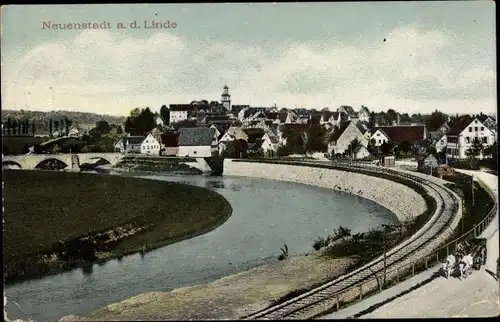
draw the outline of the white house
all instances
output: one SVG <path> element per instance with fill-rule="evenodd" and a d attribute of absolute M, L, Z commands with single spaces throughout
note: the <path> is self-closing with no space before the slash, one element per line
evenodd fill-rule
<path fill-rule="evenodd" d="M 485 147 L 489 145 L 493 145 L 496 139 L 496 135 L 494 131 L 485 126 L 477 117 L 472 117 L 466 114 L 455 121 L 447 133 L 447 138 L 446 153 L 448 158 L 457 158 L 462 159 L 467 157 L 466 151 L 472 147 L 475 140 L 478 140 Z M 481 154 L 478 158 L 482 158 Z"/>
<path fill-rule="evenodd" d="M 286 118 L 285 123 L 288 124 L 297 123 L 299 121 L 299 117 L 292 111 L 289 111 Z"/>
<path fill-rule="evenodd" d="M 368 147 L 368 141 L 360 130 L 359 126 L 357 125 L 357 121 L 346 121 L 348 122 L 343 122 L 330 133 L 328 145 L 328 150 L 332 155 L 337 154 L 350 153 L 352 152 L 347 150 L 351 142 L 356 138 L 363 146 Z"/>
<path fill-rule="evenodd" d="M 384 143 L 389 141 L 390 139 L 388 135 L 381 129 L 377 129 L 373 134 L 371 134 L 369 141 L 370 143 L 373 139 L 375 142 L 375 146 L 380 146 Z"/>
<path fill-rule="evenodd" d="M 214 153 L 218 151 L 217 138 L 216 134 L 215 129 L 211 128 L 201 127 L 195 128 L 181 128 L 179 132 L 178 143 L 179 147 L 178 154 L 179 157 L 211 157 Z"/>
<path fill-rule="evenodd" d="M 435 142 L 434 146 L 437 152 L 439 152 L 446 148 L 447 146 L 447 136 L 448 135 L 444 134 Z"/>
<path fill-rule="evenodd" d="M 114 147 L 114 152 L 123 153 L 125 152 L 124 137 L 122 137 L 117 141 L 115 142 Z"/>
<path fill-rule="evenodd" d="M 154 155 L 160 155 L 160 152 L 161 146 L 157 139 L 150 133 L 146 137 L 142 142 L 141 145 L 141 154 Z"/>
<path fill-rule="evenodd" d="M 270 130 L 268 130 L 264 135 L 262 138 L 263 142 L 261 147 L 265 153 L 271 154 L 276 153 L 279 146 L 279 140 L 276 134 L 275 134 Z"/>

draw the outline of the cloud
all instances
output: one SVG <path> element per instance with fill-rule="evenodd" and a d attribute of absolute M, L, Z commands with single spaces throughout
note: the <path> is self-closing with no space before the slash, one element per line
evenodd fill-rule
<path fill-rule="evenodd" d="M 2 76 L 2 98 L 4 108 L 20 108 L 40 110 L 63 109 L 100 112 L 114 114 L 126 114 L 134 107 L 150 106 L 157 110 L 162 104 L 187 103 L 195 99 L 219 100 L 222 86 L 226 81 L 230 88 L 233 103 L 266 106 L 276 103 L 280 106 L 318 108 L 329 107 L 333 109 L 345 103 L 357 107 L 363 104 L 374 110 L 394 109 L 411 113 L 424 113 L 438 109 L 451 113 L 473 110 L 494 111 L 496 104 L 496 74 L 492 66 L 457 64 L 461 49 L 450 38 L 438 31 L 424 31 L 414 26 L 398 28 L 388 35 L 385 42 L 381 40 L 356 47 L 346 44 L 341 47 L 323 45 L 314 47 L 299 43 L 278 46 L 266 51 L 257 44 L 251 47 L 243 47 L 234 43 L 217 43 L 189 42 L 170 33 L 155 33 L 144 39 L 119 37 L 111 32 L 86 30 L 71 40 L 45 43 L 34 48 L 21 57 L 2 58 L 5 71 Z"/>

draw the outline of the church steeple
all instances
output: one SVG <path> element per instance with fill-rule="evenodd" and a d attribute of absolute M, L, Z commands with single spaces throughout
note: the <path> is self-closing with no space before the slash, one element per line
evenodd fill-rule
<path fill-rule="evenodd" d="M 231 107 L 231 102 L 228 85 L 226 83 L 223 88 L 223 92 L 221 96 L 221 102 L 224 107 L 229 111 L 230 111 Z"/>

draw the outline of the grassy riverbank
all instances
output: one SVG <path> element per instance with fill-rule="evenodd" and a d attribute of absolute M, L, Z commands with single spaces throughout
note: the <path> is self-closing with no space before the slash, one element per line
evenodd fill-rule
<path fill-rule="evenodd" d="M 95 238 L 95 253 L 92 259 L 103 259 L 151 249 L 197 235 L 214 228 L 224 222 L 233 211 L 230 205 L 220 194 L 207 189 L 178 183 L 141 179 L 78 173 L 4 170 L 5 193 L 4 206 L 4 268 L 7 274 L 7 279 L 35 273 L 29 266 L 43 266 L 37 258 L 42 255 L 50 256 L 64 254 L 70 260 L 87 260 L 88 257 L 83 258 L 82 244 L 72 244 L 76 241 L 99 234 L 107 238 Z M 40 269 L 35 275 L 43 274 L 44 269 Z M 66 247 L 59 245 L 60 240 L 65 242 Z"/>

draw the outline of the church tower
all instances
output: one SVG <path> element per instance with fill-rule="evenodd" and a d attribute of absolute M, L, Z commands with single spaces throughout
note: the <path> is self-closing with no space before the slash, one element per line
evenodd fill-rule
<path fill-rule="evenodd" d="M 231 110 L 231 103 L 229 91 L 227 86 L 226 84 L 223 88 L 223 92 L 221 96 L 221 102 L 224 107 L 229 111 Z"/>

